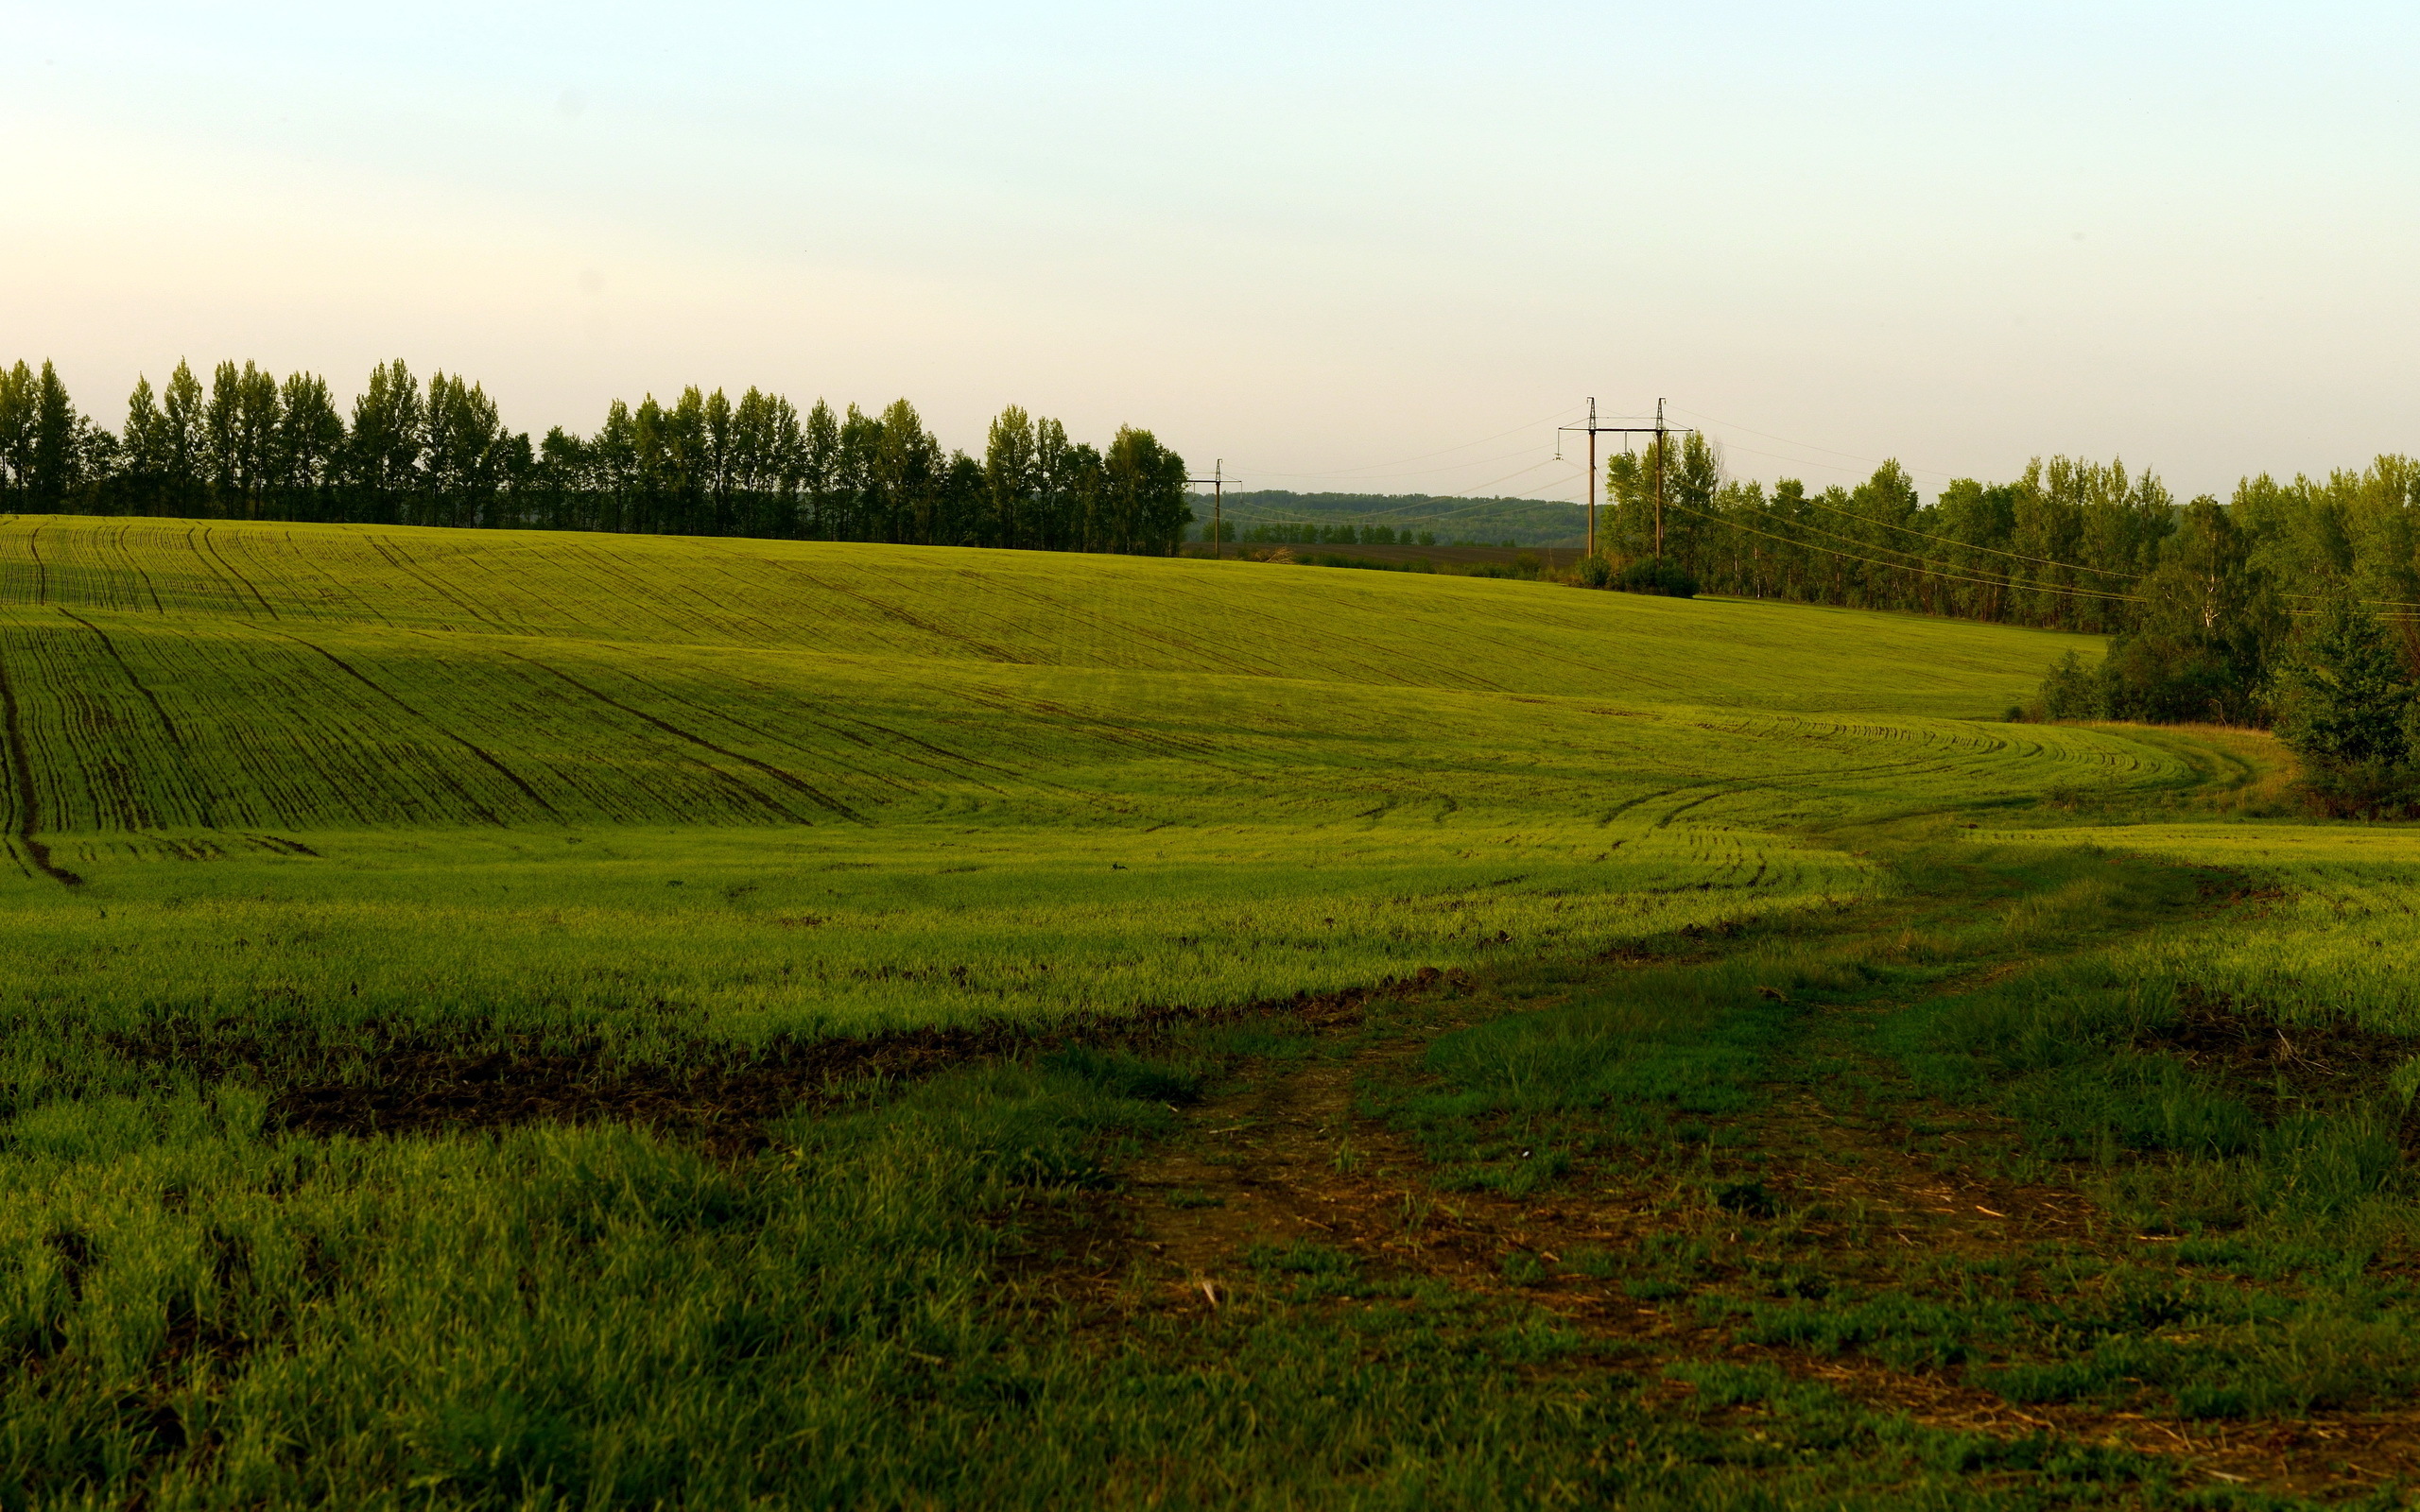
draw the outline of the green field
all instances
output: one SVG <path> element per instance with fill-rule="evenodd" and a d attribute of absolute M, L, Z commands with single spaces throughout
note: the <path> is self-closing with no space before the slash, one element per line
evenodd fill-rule
<path fill-rule="evenodd" d="M 17 1365 L 0 1409 L 0 1506 L 168 1506 L 2056 1504 L 2369 1493 L 2406 1461 L 2386 1409 L 2413 1384 L 2402 1277 L 2420 1272 L 2400 1148 L 2414 1004 L 2408 832 L 2295 823 L 2265 736 L 2000 723 L 2078 637 L 1893 615 L 1261 563 L 713 540 L 21 516 L 0 521 L 0 1346 Z"/>
<path fill-rule="evenodd" d="M 8 814 L 80 888 L 56 885 L 18 840 L 9 936 L 49 969 L 11 978 L 7 1007 L 101 1026 L 120 1016 L 405 1022 L 730 1038 L 1241 1002 L 1478 962 L 1502 950 L 1562 952 L 1876 888 L 1874 869 L 1794 836 L 1806 826 L 1882 805 L 2030 794 L 2053 783 L 2164 782 L 2182 769 L 2120 740 L 1943 719 L 2012 701 L 2060 640 L 2015 630 L 1948 636 L 1921 621 L 1581 594 L 1530 585 L 1368 583 L 1253 566 L 831 546 L 365 530 L 21 522 L 0 532 L 0 628 L 24 771 Z M 104 908 L 111 949 L 86 949 Z"/>

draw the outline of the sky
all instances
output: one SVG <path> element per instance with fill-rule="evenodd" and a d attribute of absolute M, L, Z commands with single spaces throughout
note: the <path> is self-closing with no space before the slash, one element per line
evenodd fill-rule
<path fill-rule="evenodd" d="M 114 425 L 135 376 L 229 357 L 324 372 L 347 395 L 386 357 L 481 381 L 516 428 L 594 430 L 611 398 L 757 386 L 806 404 L 911 400 L 945 444 L 979 451 L 990 416 L 1013 402 L 1098 441 L 1128 422 L 1256 488 L 1582 497 L 1582 448 L 1555 440 L 1593 395 L 1605 414 L 1668 413 L 1715 438 L 1734 476 L 1849 483 L 1896 456 L 1928 496 L 1952 476 L 2011 477 L 2033 455 L 2064 452 L 2155 467 L 2180 495 L 2420 449 L 2420 101 L 2411 83 L 2420 7 L 2375 5 L 463 5 L 86 4 L 0 7 L 0 129 L 13 146 L 0 215 L 0 361 L 53 359 L 83 407 Z"/>

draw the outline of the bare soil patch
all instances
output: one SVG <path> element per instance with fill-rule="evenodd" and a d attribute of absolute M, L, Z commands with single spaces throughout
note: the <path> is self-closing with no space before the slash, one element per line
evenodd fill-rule
<path fill-rule="evenodd" d="M 337 1054 L 300 1055 L 290 1033 L 272 1042 L 233 1026 L 161 1025 L 148 1034 L 112 1036 L 112 1047 L 131 1057 L 186 1067 L 206 1082 L 243 1074 L 274 1089 L 269 1116 L 280 1127 L 319 1137 L 396 1135 L 510 1127 L 538 1122 L 637 1124 L 736 1155 L 765 1147 L 767 1125 L 807 1107 L 829 1106 L 867 1080 L 910 1081 L 979 1061 L 1026 1058 L 1078 1045 L 1150 1051 L 1185 1028 L 1254 1019 L 1283 1019 L 1315 1026 L 1356 1022 L 1362 1004 L 1378 995 L 1400 997 L 1426 989 L 1442 973 L 1426 969 L 1411 978 L 1326 994 L 1303 994 L 1221 1009 L 1161 1008 L 1044 1023 L 1001 1020 L 960 1027 L 905 1029 L 860 1037 L 782 1038 L 751 1051 L 710 1040 L 683 1041 L 661 1059 L 632 1060 L 596 1038 L 577 1041 L 470 1028 L 441 1036 L 372 1022 L 352 1032 L 369 1045 Z M 341 1069 L 297 1076 L 295 1065 L 332 1062 Z"/>
<path fill-rule="evenodd" d="M 2177 1019 L 2137 1038 L 2136 1047 L 2175 1053 L 2195 1068 L 2214 1076 L 2270 1125 L 2296 1104 L 2325 1099 L 2333 1103 L 2385 1093 L 2388 1077 L 2413 1053 L 2414 1037 L 2369 1030 L 2345 1021 L 2288 1024 L 2242 1005 L 2227 995 L 2188 987 L 2180 996 Z M 2407 1152 L 2420 1141 L 2420 1099 L 2401 1129 Z"/>

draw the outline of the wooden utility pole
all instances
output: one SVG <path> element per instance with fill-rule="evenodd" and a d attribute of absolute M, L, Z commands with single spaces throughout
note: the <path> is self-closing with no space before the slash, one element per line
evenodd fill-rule
<path fill-rule="evenodd" d="M 1600 424 L 1594 397 L 1588 399 L 1588 418 L 1584 423 L 1558 427 L 1562 432 L 1584 432 L 1588 438 L 1588 504 L 1587 554 L 1594 557 L 1598 552 L 1596 523 L 1599 491 L 1597 474 L 1596 438 L 1599 435 L 1652 435 L 1655 438 L 1654 509 L 1655 550 L 1659 560 L 1662 554 L 1662 519 L 1665 438 L 1669 430 L 1664 418 L 1664 400 L 1660 399 L 1653 424 Z"/>
<path fill-rule="evenodd" d="M 1214 474 L 1210 479 L 1186 478 L 1187 485 L 1210 484 L 1214 490 L 1214 517 L 1212 534 L 1215 558 L 1223 559 L 1222 504 L 1223 477 L 1223 459 L 1219 459 L 1214 467 Z"/>
<path fill-rule="evenodd" d="M 1663 520 L 1665 452 L 1667 430 L 1664 417 L 1665 400 L 1660 396 L 1658 400 L 1655 427 L 1654 506 L 1655 555 L 1659 563 L 1663 555 Z"/>

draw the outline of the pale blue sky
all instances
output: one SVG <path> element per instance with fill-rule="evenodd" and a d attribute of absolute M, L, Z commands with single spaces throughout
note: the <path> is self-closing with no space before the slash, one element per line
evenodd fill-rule
<path fill-rule="evenodd" d="M 978 448 L 987 416 L 1014 401 L 1099 438 L 1127 421 L 1266 487 L 1579 492 L 1578 472 L 1551 464 L 1551 414 L 1595 393 L 1609 410 L 1640 410 L 1661 394 L 1724 438 L 1735 473 L 1833 481 L 1896 454 L 1929 491 L 1949 474 L 2010 475 L 2034 452 L 2063 450 L 2155 464 L 2180 490 L 2223 489 L 2245 469 L 2323 469 L 2420 445 L 2420 109 L 2411 86 L 2420 7 L 2137 5 L 1035 7 L 472 6 L 442 0 L 406 7 L 0 5 L 0 126 L 9 141 L 0 358 L 53 356 L 84 404 L 113 423 L 135 373 L 231 355 L 326 371 L 345 394 L 385 355 L 482 379 L 518 427 L 594 426 L 609 398 L 700 383 L 877 404 L 905 393 L 948 443 Z"/>

